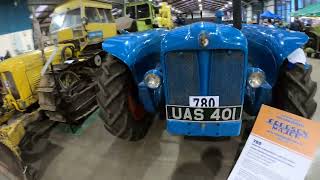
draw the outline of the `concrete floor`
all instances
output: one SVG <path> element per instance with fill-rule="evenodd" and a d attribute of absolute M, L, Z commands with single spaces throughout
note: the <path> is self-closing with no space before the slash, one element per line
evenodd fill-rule
<path fill-rule="evenodd" d="M 240 137 L 232 138 L 189 138 L 173 136 L 169 135 L 164 129 L 164 121 L 159 120 L 155 122 L 146 138 L 142 141 L 133 143 L 123 141 L 115 138 L 105 131 L 101 122 L 96 121 L 80 136 L 64 133 L 53 132 L 50 138 L 52 142 L 47 154 L 42 160 L 42 180 L 67 180 L 71 179 L 84 180 L 162 180 L 170 179 L 173 180 L 202 180 L 211 179 L 222 180 L 226 179 L 232 167 L 237 148 L 240 141 Z M 320 148 L 306 179 L 311 180 L 316 180 L 320 179 Z M 309 60 L 313 66 L 313 79 L 317 81 L 320 87 L 320 60 Z M 320 121 L 320 104 L 314 118 Z M 320 101 L 320 89 L 316 95 L 316 99 Z"/>

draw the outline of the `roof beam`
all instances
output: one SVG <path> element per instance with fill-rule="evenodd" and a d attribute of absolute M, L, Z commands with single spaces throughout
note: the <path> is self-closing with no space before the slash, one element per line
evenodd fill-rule
<path fill-rule="evenodd" d="M 182 7 L 185 7 L 187 5 L 192 6 L 190 5 L 194 6 L 198 6 L 199 3 L 197 3 L 194 1 L 193 0 L 191 4 L 190 1 L 182 1 L 184 2 L 178 1 L 181 3 L 176 4 L 172 3 L 174 4 L 170 4 L 174 7 L 178 9 Z M 200 4 L 211 6 L 217 7 L 219 6 L 221 7 L 225 5 L 226 4 L 228 3 L 217 2 L 215 1 L 202 1 L 202 3 Z"/>
<path fill-rule="evenodd" d="M 196 0 L 183 0 L 185 1 L 179 0 L 176 0 L 172 1 L 168 1 L 169 4 L 178 4 L 185 3 L 189 3 L 193 2 L 194 3 L 198 3 L 198 1 Z M 203 1 L 212 2 L 218 4 L 227 4 L 227 1 L 232 1 L 230 0 L 202 0 L 203 3 Z"/>
<path fill-rule="evenodd" d="M 223 5 L 228 4 L 226 0 L 225 2 L 219 1 L 212 1 L 204 0 L 203 2 L 215 4 L 219 5 Z"/>
<path fill-rule="evenodd" d="M 188 7 L 200 7 L 198 5 L 194 4 L 186 4 L 182 6 L 177 6 L 175 7 L 176 9 Z M 203 8 L 206 9 L 204 8 L 209 9 L 205 7 L 209 7 L 207 6 L 211 7 L 224 7 L 221 5 L 216 5 L 205 3 L 203 3 Z"/>
<path fill-rule="evenodd" d="M 38 5 L 56 5 L 60 4 L 65 0 L 28 0 L 28 4 L 29 6 Z"/>
<path fill-rule="evenodd" d="M 96 1 L 109 3 L 123 5 L 124 4 L 124 0 L 98 0 Z"/>
<path fill-rule="evenodd" d="M 197 4 L 193 1 L 189 2 L 191 1 L 180 1 L 180 3 L 175 4 L 177 3 L 171 3 L 172 6 L 177 7 L 182 6 L 186 4 Z"/>
<path fill-rule="evenodd" d="M 198 7 L 198 5 L 192 4 L 186 4 L 182 6 L 180 6 L 174 7 L 177 9 L 187 7 Z"/>

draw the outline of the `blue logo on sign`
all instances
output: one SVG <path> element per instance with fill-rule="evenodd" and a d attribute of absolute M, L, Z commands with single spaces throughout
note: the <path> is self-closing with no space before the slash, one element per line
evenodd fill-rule
<path fill-rule="evenodd" d="M 288 136 L 292 137 L 296 139 L 302 138 L 306 139 L 308 138 L 308 134 L 305 130 L 297 128 L 289 124 L 284 124 L 286 123 L 276 120 L 272 119 L 268 119 L 270 120 L 267 120 L 267 124 L 271 125 L 273 130 L 274 130 Z"/>
<path fill-rule="evenodd" d="M 89 39 L 102 38 L 103 36 L 103 32 L 101 31 L 93 31 L 95 32 L 90 32 L 88 33 L 88 37 Z"/>

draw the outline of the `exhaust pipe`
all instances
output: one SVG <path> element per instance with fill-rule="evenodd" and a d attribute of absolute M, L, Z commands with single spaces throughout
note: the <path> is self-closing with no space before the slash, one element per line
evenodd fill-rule
<path fill-rule="evenodd" d="M 241 30 L 242 26 L 242 14 L 241 10 L 242 10 L 241 4 L 241 0 L 235 0 L 231 1 L 233 2 L 233 27 L 237 28 L 237 29 Z"/>

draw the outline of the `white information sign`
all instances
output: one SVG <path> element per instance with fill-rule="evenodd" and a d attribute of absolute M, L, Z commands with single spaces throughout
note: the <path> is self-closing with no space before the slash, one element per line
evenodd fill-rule
<path fill-rule="evenodd" d="M 310 166 L 317 147 L 319 143 L 320 131 L 320 123 L 303 118 L 277 109 L 266 106 L 262 106 L 254 127 L 238 160 L 228 179 L 229 180 L 304 180 Z"/>

